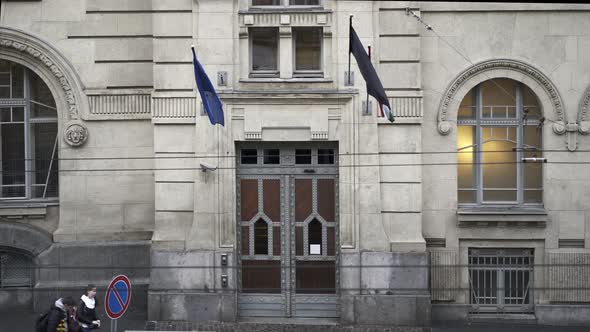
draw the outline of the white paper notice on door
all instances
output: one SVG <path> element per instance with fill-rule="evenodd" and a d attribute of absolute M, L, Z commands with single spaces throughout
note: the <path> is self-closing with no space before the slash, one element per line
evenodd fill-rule
<path fill-rule="evenodd" d="M 312 255 L 321 255 L 321 245 L 319 244 L 310 244 L 310 250 L 309 254 Z"/>

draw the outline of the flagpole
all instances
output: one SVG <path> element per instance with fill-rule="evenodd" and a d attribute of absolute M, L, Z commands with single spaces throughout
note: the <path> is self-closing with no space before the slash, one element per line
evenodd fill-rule
<path fill-rule="evenodd" d="M 369 109 L 369 98 L 368 85 L 367 87 L 366 104 L 366 114 L 370 114 Z M 368 44 L 368 53 L 369 61 L 371 58 L 371 46 L 372 45 Z"/>
<path fill-rule="evenodd" d="M 353 14 L 349 14 L 349 43 L 348 62 L 348 81 L 346 85 L 351 85 L 351 45 L 352 47 L 351 41 L 352 23 L 353 17 L 354 15 Z"/>

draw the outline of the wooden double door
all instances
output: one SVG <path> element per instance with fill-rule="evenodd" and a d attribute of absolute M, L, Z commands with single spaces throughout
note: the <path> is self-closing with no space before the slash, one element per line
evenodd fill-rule
<path fill-rule="evenodd" d="M 240 158 L 237 177 L 238 207 L 237 205 L 239 268 L 238 278 L 239 282 L 238 308 L 240 317 L 339 317 L 338 276 L 338 194 L 336 149 L 284 148 L 278 149 L 256 148 L 256 164 L 253 157 L 255 151 L 240 151 L 251 156 L 251 160 Z M 279 154 L 274 164 L 264 163 L 270 159 L 264 157 Z M 331 154 L 330 158 L 322 159 L 322 153 Z M 303 158 L 308 153 L 312 159 Z"/>

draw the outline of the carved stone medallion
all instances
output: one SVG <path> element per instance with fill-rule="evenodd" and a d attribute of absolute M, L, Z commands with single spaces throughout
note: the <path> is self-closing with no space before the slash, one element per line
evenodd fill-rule
<path fill-rule="evenodd" d="M 80 122 L 74 122 L 69 124 L 66 128 L 64 132 L 64 139 L 69 145 L 74 147 L 78 147 L 85 143 L 88 137 L 88 129 Z"/>

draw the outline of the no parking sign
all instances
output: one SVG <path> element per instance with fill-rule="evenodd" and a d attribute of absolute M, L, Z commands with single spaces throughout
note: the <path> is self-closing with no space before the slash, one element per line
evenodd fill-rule
<path fill-rule="evenodd" d="M 127 309 L 131 299 L 131 285 L 129 279 L 123 275 L 118 275 L 110 283 L 106 291 L 105 300 L 105 311 L 111 320 L 111 331 L 113 332 L 117 330 L 117 319 L 121 318 Z"/>

